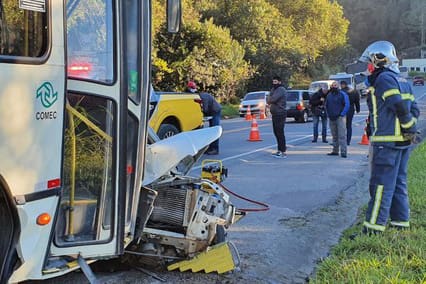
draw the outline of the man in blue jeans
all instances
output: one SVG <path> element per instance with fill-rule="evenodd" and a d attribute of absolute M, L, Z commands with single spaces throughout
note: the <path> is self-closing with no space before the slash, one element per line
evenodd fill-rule
<path fill-rule="evenodd" d="M 329 120 L 329 124 L 332 135 L 333 141 L 333 147 L 332 152 L 328 153 L 329 156 L 339 155 L 339 148 L 340 150 L 340 154 L 342 158 L 347 158 L 347 145 L 346 122 L 346 114 L 349 108 L 349 99 L 347 94 L 339 89 L 338 83 L 334 81 L 331 86 L 330 90 L 325 102 L 325 106 Z"/>
<path fill-rule="evenodd" d="M 328 86 L 326 85 L 320 89 L 312 95 L 309 101 L 313 115 L 313 138 L 312 143 L 316 143 L 319 135 L 318 130 L 318 125 L 321 118 L 322 128 L 322 143 L 328 143 L 327 138 L 326 140 L 327 134 L 327 117 L 324 105 L 325 100 L 328 93 Z"/>

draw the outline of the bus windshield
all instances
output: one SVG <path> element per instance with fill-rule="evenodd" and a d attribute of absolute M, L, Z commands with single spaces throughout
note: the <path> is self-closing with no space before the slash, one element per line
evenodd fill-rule
<path fill-rule="evenodd" d="M 114 73 L 113 58 L 114 50 L 113 46 L 112 29 L 113 25 L 112 20 L 112 6 L 111 1 L 83 1 L 76 0 L 67 2 L 67 40 L 68 46 L 67 50 L 68 54 L 68 77 L 93 81 L 98 81 L 102 83 L 111 84 L 114 82 Z M 93 26 L 99 27 L 93 30 Z"/>

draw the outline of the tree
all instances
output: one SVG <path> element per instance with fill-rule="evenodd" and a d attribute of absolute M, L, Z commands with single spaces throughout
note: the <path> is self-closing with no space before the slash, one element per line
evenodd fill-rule
<path fill-rule="evenodd" d="M 325 69 L 311 67 L 319 64 L 324 65 L 324 56 L 333 54 L 325 64 L 330 64 L 330 69 L 334 68 L 335 58 L 342 58 L 341 52 L 346 52 L 348 21 L 344 18 L 342 8 L 336 1 L 322 0 L 218 0 L 214 1 L 202 0 L 184 0 L 183 29 L 179 34 L 171 35 L 165 33 L 164 24 L 158 27 L 154 22 L 154 31 L 157 31 L 153 43 L 154 64 L 153 69 L 158 87 L 166 88 L 182 89 L 188 79 L 198 80 L 209 90 L 216 93 L 224 100 L 236 94 L 240 96 L 247 90 L 269 89 L 271 78 L 275 75 L 281 76 L 286 83 L 308 76 L 317 76 L 317 71 Z M 153 6 L 154 14 L 159 9 L 155 2 L 165 0 L 155 0 Z"/>
<path fill-rule="evenodd" d="M 244 50 L 238 42 L 232 39 L 228 29 L 214 25 L 213 21 L 209 20 L 199 21 L 198 13 L 189 7 L 186 12 L 190 11 L 191 17 L 184 18 L 184 24 L 181 30 L 178 34 L 168 34 L 164 23 L 155 37 L 153 43 L 156 48 L 154 64 L 153 68 L 156 87 L 163 89 L 183 90 L 186 86 L 188 80 L 196 80 L 204 90 L 211 92 L 222 101 L 227 101 L 245 86 L 245 81 L 251 76 L 251 68 L 249 63 L 244 60 Z"/>
<path fill-rule="evenodd" d="M 302 48 L 302 52 L 307 58 L 315 60 L 319 56 L 325 51 L 331 50 L 342 47 L 347 43 L 347 33 L 349 22 L 344 16 L 342 7 L 337 2 L 326 0 L 270 0 L 281 12 L 283 16 L 291 21 L 291 24 L 300 41 L 303 42 Z"/>
<path fill-rule="evenodd" d="M 245 59 L 255 67 L 256 71 L 248 84 L 248 88 L 252 90 L 269 88 L 271 79 L 273 75 L 280 75 L 286 81 L 290 76 L 291 66 L 299 61 L 299 51 L 302 45 L 298 38 L 294 32 L 290 21 L 283 17 L 278 9 L 265 0 L 254 0 L 250 1 L 242 0 L 219 0 L 214 2 L 215 4 L 206 4 L 202 0 L 199 6 L 204 19 L 212 18 L 215 24 L 222 26 L 228 27 L 233 38 L 237 40 L 244 48 L 246 53 Z"/>
<path fill-rule="evenodd" d="M 426 12 L 425 9 L 426 4 L 424 0 L 378 0 L 374 1 L 364 0 L 338 0 L 344 8 L 345 16 L 350 20 L 351 24 L 349 28 L 349 43 L 360 53 L 372 42 L 379 40 L 387 40 L 393 43 L 397 49 L 397 54 L 406 53 L 411 56 L 418 57 L 418 53 L 421 43 L 421 30 L 422 32 L 421 18 L 422 12 Z"/>
<path fill-rule="evenodd" d="M 273 1 L 261 0 L 218 0 L 211 4 L 204 0 L 196 1 L 195 7 L 200 10 L 204 18 L 213 18 L 215 23 L 229 28 L 232 36 L 242 44 L 246 52 L 246 60 L 256 67 L 256 72 L 248 85 L 249 89 L 269 88 L 271 77 L 276 74 L 282 77 L 287 83 L 294 73 L 305 72 L 307 67 L 313 64 L 318 57 L 328 50 L 334 50 L 345 45 L 348 22 L 343 16 L 343 10 L 336 2 L 331 3 L 327 0 L 278 0 Z"/>

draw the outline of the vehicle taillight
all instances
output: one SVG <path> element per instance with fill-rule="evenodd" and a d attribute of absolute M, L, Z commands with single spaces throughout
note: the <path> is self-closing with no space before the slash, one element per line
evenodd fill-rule
<path fill-rule="evenodd" d="M 86 76 L 90 73 L 92 69 L 92 65 L 90 63 L 84 62 L 80 62 L 78 63 L 74 63 L 68 66 L 68 75 L 71 76 L 79 77 Z"/>
<path fill-rule="evenodd" d="M 303 110 L 303 103 L 299 103 L 298 105 L 297 103 L 296 109 L 299 110 Z"/>

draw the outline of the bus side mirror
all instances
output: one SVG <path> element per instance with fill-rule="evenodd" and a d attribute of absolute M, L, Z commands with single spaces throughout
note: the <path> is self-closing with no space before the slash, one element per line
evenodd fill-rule
<path fill-rule="evenodd" d="M 172 33 L 176 33 L 178 32 L 180 28 L 181 18 L 181 0 L 167 0 L 167 22 L 168 32 Z"/>

